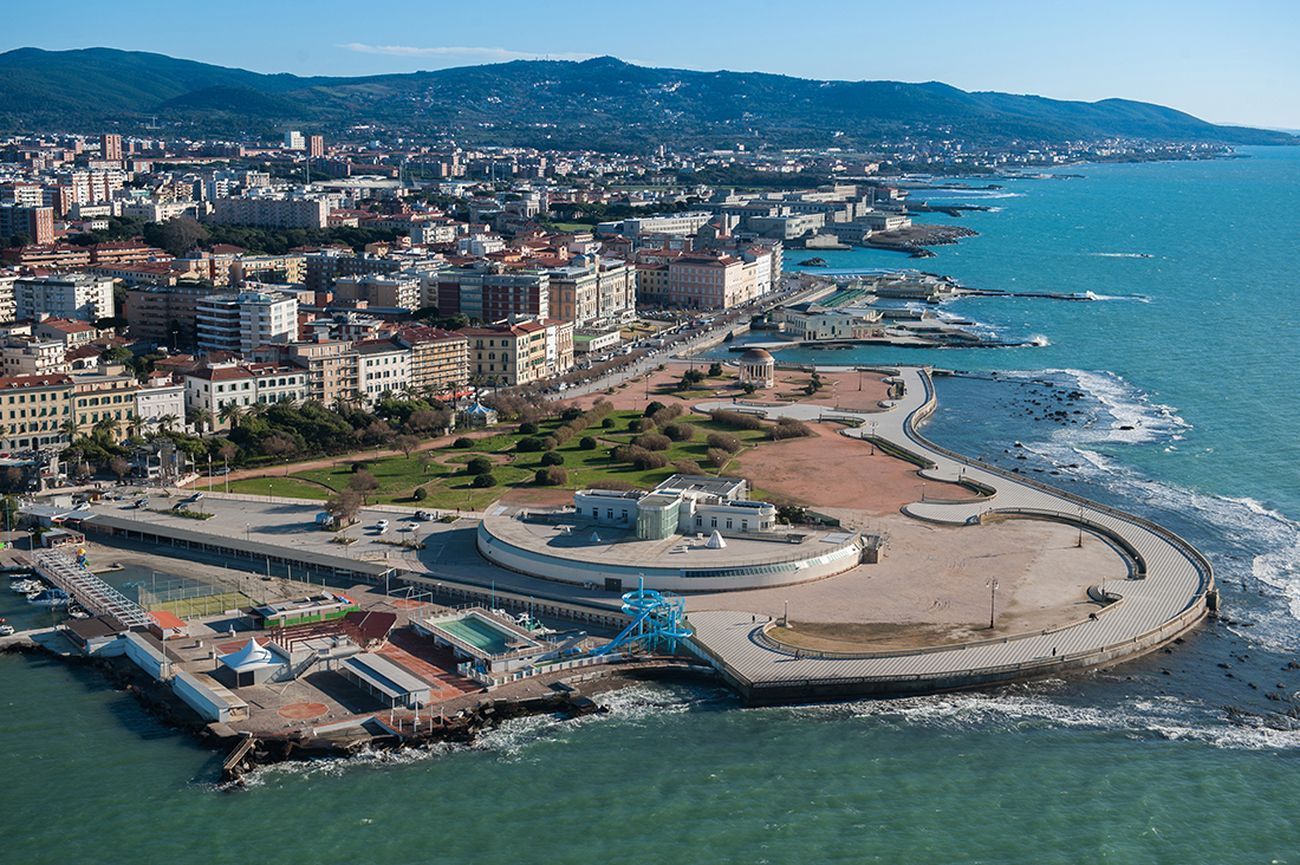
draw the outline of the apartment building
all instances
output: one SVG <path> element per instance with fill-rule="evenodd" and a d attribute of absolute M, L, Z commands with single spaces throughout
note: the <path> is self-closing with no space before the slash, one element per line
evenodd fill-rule
<path fill-rule="evenodd" d="M 40 449 L 48 447 L 61 448 L 70 443 L 68 429 L 72 414 L 72 378 L 65 374 L 0 376 L 0 447 L 9 452 Z"/>
<path fill-rule="evenodd" d="M 74 319 L 90 322 L 115 315 L 112 279 L 84 274 L 67 274 L 58 276 L 22 277 L 14 282 L 16 317 L 23 320 L 37 320 L 43 317 Z"/>
<path fill-rule="evenodd" d="M 28 375 L 45 375 L 71 372 L 71 367 L 66 358 L 67 348 L 61 341 L 21 335 L 12 335 L 4 338 L 0 346 L 0 374 L 8 377 Z"/>
<path fill-rule="evenodd" d="M 214 201 L 210 220 L 217 224 L 240 225 L 275 228 L 323 229 L 327 227 L 329 203 L 324 199 L 254 197 L 250 198 L 221 198 Z"/>
<path fill-rule="evenodd" d="M 185 385 L 168 373 L 154 373 L 135 391 L 135 413 L 143 431 L 156 431 L 166 420 L 172 429 L 183 429 L 185 425 Z"/>
<path fill-rule="evenodd" d="M 231 425 L 230 409 L 246 410 L 253 405 L 264 405 L 287 400 L 301 401 L 308 398 L 307 372 L 295 366 L 268 363 L 258 364 L 220 363 L 197 369 L 185 374 L 184 389 L 186 410 L 198 418 L 200 428 L 213 429 L 225 429 Z"/>
<path fill-rule="evenodd" d="M 258 291 L 245 291 L 238 295 L 240 350 L 245 354 L 251 354 L 254 349 L 265 344 L 293 342 L 298 337 L 298 300 L 296 296 L 280 292 Z"/>
<path fill-rule="evenodd" d="M 357 356 L 357 391 L 360 399 L 371 404 L 387 394 L 396 394 L 409 388 L 411 384 L 411 350 L 394 339 L 378 339 L 358 342 L 353 346 Z"/>
<path fill-rule="evenodd" d="M 195 284 L 179 284 L 167 286 L 135 286 L 126 290 L 125 315 L 132 336 L 137 339 L 173 349 L 194 346 L 197 341 L 197 308 L 201 300 L 212 295 L 211 287 Z"/>
<path fill-rule="evenodd" d="M 0 245 L 7 246 L 14 237 L 24 238 L 28 244 L 50 244 L 54 242 L 54 227 L 53 208 L 44 206 L 26 207 L 15 204 L 0 204 Z"/>
<path fill-rule="evenodd" d="M 414 310 L 421 306 L 421 279 L 417 276 L 398 273 L 390 276 L 372 275 L 340 277 L 334 282 L 334 299 L 336 303 L 343 304 L 363 302 L 370 306 Z"/>
<path fill-rule="evenodd" d="M 72 384 L 73 416 L 77 435 L 88 435 L 96 429 L 107 431 L 114 442 L 120 442 L 130 435 L 135 425 L 135 394 L 139 388 L 135 376 L 119 372 L 73 374 Z"/>
<path fill-rule="evenodd" d="M 550 315 L 550 276 L 546 271 L 536 270 L 508 271 L 498 265 L 489 267 L 461 268 L 439 272 L 435 305 L 442 315 L 462 314 L 478 321 L 492 321 L 521 316 L 541 318 Z"/>
<path fill-rule="evenodd" d="M 472 377 L 497 386 L 516 386 L 544 379 L 573 368 L 573 323 L 553 320 L 530 320 L 514 322 L 501 322 L 488 326 L 467 328 L 460 331 L 469 341 L 470 372 Z"/>
<path fill-rule="evenodd" d="M 469 382 L 468 339 L 462 334 L 431 327 L 409 326 L 399 330 L 396 336 L 396 342 L 410 350 L 410 388 L 418 394 L 439 395 L 455 390 Z"/>
<path fill-rule="evenodd" d="M 357 376 L 358 356 L 351 341 L 323 340 L 294 344 L 288 347 L 287 357 L 290 362 L 306 371 L 307 381 L 307 398 L 329 406 L 358 397 L 358 385 Z"/>
<path fill-rule="evenodd" d="M 17 274 L 0 271 L 0 323 L 8 323 L 16 320 L 16 306 L 14 286 L 18 277 Z"/>

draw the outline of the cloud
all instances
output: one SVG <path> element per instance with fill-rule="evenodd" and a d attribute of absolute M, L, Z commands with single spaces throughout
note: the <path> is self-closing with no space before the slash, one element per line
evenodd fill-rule
<path fill-rule="evenodd" d="M 597 55 L 582 53 L 540 53 L 519 51 L 496 47 L 436 46 L 426 47 L 398 45 L 377 45 L 355 42 L 341 44 L 337 47 L 358 53 L 400 57 L 431 57 L 496 62 L 543 59 L 580 61 L 589 59 Z"/>

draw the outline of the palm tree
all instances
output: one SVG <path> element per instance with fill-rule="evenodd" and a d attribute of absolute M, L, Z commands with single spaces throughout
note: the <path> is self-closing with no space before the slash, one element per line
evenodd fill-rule
<path fill-rule="evenodd" d="M 173 425 L 179 422 L 180 418 L 177 415 L 169 413 L 161 416 L 156 419 L 157 424 L 160 432 L 165 433 L 169 433 Z"/>
<path fill-rule="evenodd" d="M 219 412 L 219 417 L 222 421 L 227 423 L 233 428 L 238 427 L 240 420 L 245 416 L 245 411 L 237 404 L 232 402 L 222 406 Z"/>
<path fill-rule="evenodd" d="M 215 426 L 215 419 L 211 410 L 207 409 L 199 409 L 192 412 L 192 422 L 201 433 L 205 431 L 211 431 Z"/>

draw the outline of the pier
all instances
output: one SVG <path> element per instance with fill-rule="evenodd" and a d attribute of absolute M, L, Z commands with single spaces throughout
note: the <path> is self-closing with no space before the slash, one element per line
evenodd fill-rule
<path fill-rule="evenodd" d="M 1064 522 L 1109 540 L 1130 559 L 1130 578 L 1095 588 L 1089 593 L 1106 604 L 1087 617 L 1058 628 L 954 645 L 897 652 L 834 653 L 788 647 L 767 635 L 774 621 L 757 621 L 750 612 L 719 610 L 688 613 L 692 650 L 708 661 L 752 704 L 865 695 L 884 696 L 925 693 L 1002 683 L 1113 664 L 1149 652 L 1193 628 L 1218 603 L 1210 562 L 1182 538 L 1151 522 L 954 453 L 925 439 L 916 427 L 937 405 L 929 370 L 915 367 L 898 370 L 905 394 L 884 413 L 838 412 L 863 424 L 840 432 L 845 436 L 876 442 L 914 456 L 924 478 L 982 486 L 993 491 L 990 496 L 964 501 L 922 501 L 906 505 L 903 511 L 914 518 L 955 525 L 974 525 L 990 519 L 1028 518 Z M 792 404 L 751 408 L 768 416 L 815 420 L 822 408 Z M 701 404 L 700 411 L 733 407 L 722 402 Z"/>
<path fill-rule="evenodd" d="M 152 621 L 145 610 L 63 553 L 56 550 L 35 550 L 30 555 L 30 560 L 35 571 L 41 578 L 61 589 L 88 611 L 94 614 L 110 616 L 129 628 L 148 626 Z"/>

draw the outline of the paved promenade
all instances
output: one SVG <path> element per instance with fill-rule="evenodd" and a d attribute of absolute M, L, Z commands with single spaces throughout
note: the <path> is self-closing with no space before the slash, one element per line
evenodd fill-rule
<path fill-rule="evenodd" d="M 908 451 L 930 464 L 921 474 L 938 481 L 967 481 L 993 491 L 988 497 L 964 502 L 927 501 L 908 504 L 903 511 L 915 518 L 953 524 L 971 524 L 995 515 L 1024 516 L 1077 523 L 1123 550 L 1132 563 L 1130 578 L 1105 585 L 1105 603 L 1090 617 L 1058 629 L 924 651 L 849 655 L 795 650 L 777 644 L 763 634 L 764 622 L 754 622 L 751 612 L 713 611 L 689 614 L 695 648 L 715 664 L 753 702 L 865 694 L 917 693 L 996 683 L 1112 663 L 1147 652 L 1193 626 L 1204 617 L 1213 587 L 1213 571 L 1199 552 L 1173 534 L 1149 522 L 952 453 L 926 440 L 915 428 L 936 406 L 928 370 L 902 367 L 898 372 L 906 393 L 886 413 L 863 413 L 797 404 L 761 407 L 756 404 L 704 403 L 699 408 L 740 409 L 807 420 L 830 415 L 863 422 L 861 426 L 843 430 L 848 437 L 875 439 Z M 1101 586 L 1089 592 L 1100 599 Z"/>

